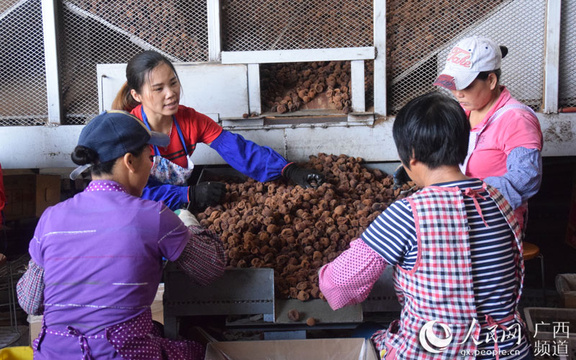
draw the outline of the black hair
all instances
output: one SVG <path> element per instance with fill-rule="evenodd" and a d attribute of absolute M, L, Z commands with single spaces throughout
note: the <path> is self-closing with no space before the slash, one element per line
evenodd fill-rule
<path fill-rule="evenodd" d="M 477 79 L 482 80 L 486 80 L 488 77 L 490 73 L 494 73 L 496 75 L 497 81 L 498 82 L 500 81 L 501 73 L 501 69 L 497 69 L 490 71 L 486 71 L 480 72 L 476 78 Z M 499 46 L 503 59 L 508 53 L 508 48 L 505 46 Z"/>
<path fill-rule="evenodd" d="M 111 174 L 117 159 L 115 159 L 105 162 L 100 162 L 99 159 L 98 153 L 92 149 L 81 145 L 77 145 L 71 155 L 71 159 L 75 164 L 80 165 L 92 164 L 91 173 L 98 176 L 104 174 Z M 148 145 L 147 143 L 139 148 L 128 152 L 135 156 L 140 156 Z"/>
<path fill-rule="evenodd" d="M 150 72 L 159 65 L 163 63 L 167 64 L 177 77 L 177 74 L 175 68 L 171 62 L 166 57 L 159 53 L 154 51 L 149 50 L 138 54 L 129 61 L 126 68 L 126 75 L 127 83 L 130 89 L 134 89 L 136 92 L 141 93 L 142 87 L 146 82 L 146 80 Z"/>
<path fill-rule="evenodd" d="M 485 81 L 488 77 L 490 73 L 494 73 L 496 75 L 497 81 L 498 82 L 500 81 L 501 71 L 501 69 L 495 69 L 497 70 L 488 71 L 484 71 L 480 72 L 476 78 L 476 79 L 483 80 Z"/>
<path fill-rule="evenodd" d="M 398 113 L 393 125 L 393 136 L 400 159 L 405 166 L 409 167 L 409 162 L 412 157 L 432 169 L 446 165 L 450 166 L 462 164 L 467 154 L 470 129 L 470 124 L 463 109 L 456 100 L 439 92 L 431 92 L 410 100 Z"/>
<path fill-rule="evenodd" d="M 130 92 L 133 88 L 138 93 L 140 93 L 151 71 L 159 65 L 163 63 L 168 65 L 174 73 L 177 79 L 179 79 L 175 68 L 171 61 L 161 54 L 154 51 L 148 50 L 135 55 L 128 63 L 126 69 L 126 78 L 127 80 L 118 93 L 112 104 L 112 109 L 119 110 L 124 110 L 129 112 L 139 104 L 132 96 Z"/>

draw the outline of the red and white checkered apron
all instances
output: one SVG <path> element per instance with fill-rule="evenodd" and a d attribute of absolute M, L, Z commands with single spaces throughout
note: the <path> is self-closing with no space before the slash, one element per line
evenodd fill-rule
<path fill-rule="evenodd" d="M 464 192 L 456 187 L 428 187 L 407 199 L 413 209 L 418 242 L 418 257 L 412 270 L 406 271 L 397 266 L 394 271 L 395 288 L 400 302 L 403 306 L 400 319 L 392 323 L 389 328 L 376 333 L 372 338 L 378 351 L 386 349 L 384 359 L 473 359 L 473 356 L 465 357 L 461 356 L 461 350 L 475 351 L 477 346 L 472 339 L 479 339 L 480 327 L 476 326 L 463 344 L 458 344 L 466 339 L 472 323 L 477 316 L 474 300 L 473 284 L 467 216 L 464 201 Z M 510 205 L 497 190 L 485 184 L 485 188 L 494 200 L 515 234 L 515 260 L 518 265 L 517 270 L 518 291 L 517 302 L 520 298 L 524 272 L 522 257 L 521 232 Z M 452 332 L 452 341 L 445 347 L 435 348 L 439 353 L 428 352 L 422 345 L 419 338 L 421 330 L 426 323 L 434 320 L 438 322 L 431 331 L 441 340 L 448 336 L 437 324 L 447 324 Z M 515 313 L 498 322 L 499 326 L 510 326 L 520 320 L 520 315 Z M 488 326 L 485 319 L 478 319 L 480 326 Z M 477 192 L 468 190 L 465 195 L 474 197 Z"/>

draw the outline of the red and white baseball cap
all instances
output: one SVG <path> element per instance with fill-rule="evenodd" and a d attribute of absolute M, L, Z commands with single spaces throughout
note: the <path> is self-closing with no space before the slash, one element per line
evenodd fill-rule
<path fill-rule="evenodd" d="M 452 90 L 462 90 L 469 86 L 476 78 L 480 72 L 500 69 L 503 56 L 502 48 L 488 38 L 474 36 L 461 40 L 453 47 L 448 56 L 445 67 L 434 83 L 434 85 L 443 87 Z"/>

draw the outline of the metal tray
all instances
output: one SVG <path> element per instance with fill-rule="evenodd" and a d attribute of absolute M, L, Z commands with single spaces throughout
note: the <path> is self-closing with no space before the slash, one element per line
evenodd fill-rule
<path fill-rule="evenodd" d="M 274 269 L 264 268 L 227 269 L 224 276 L 211 285 L 203 287 L 192 284 L 185 274 L 178 270 L 173 264 L 169 264 L 165 270 L 164 315 L 167 335 L 178 333 L 178 318 L 185 316 L 208 315 L 254 315 L 261 314 L 261 323 L 286 324 L 296 325 L 305 322 L 308 317 L 313 317 L 323 324 L 358 323 L 363 322 L 363 313 L 372 312 L 400 312 L 400 307 L 393 287 L 392 274 L 392 267 L 388 267 L 375 285 L 367 299 L 361 304 L 336 311 L 332 310 L 324 300 L 314 299 L 304 302 L 294 299 L 274 299 Z M 204 167 L 198 181 L 245 181 L 246 177 L 231 167 Z M 303 315 L 300 322 L 289 321 L 287 314 L 292 309 L 296 309 Z"/>

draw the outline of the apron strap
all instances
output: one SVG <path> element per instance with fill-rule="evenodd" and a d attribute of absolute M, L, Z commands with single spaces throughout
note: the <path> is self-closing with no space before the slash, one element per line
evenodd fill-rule
<path fill-rule="evenodd" d="M 33 346 L 33 350 L 39 350 L 44 337 L 48 334 L 59 336 L 68 337 L 72 336 L 77 337 L 79 342 L 80 348 L 82 352 L 82 360 L 93 360 L 93 357 L 91 353 L 91 349 L 88 342 L 88 339 L 106 339 L 105 335 L 91 335 L 87 336 L 83 333 L 77 329 L 71 326 L 67 326 L 66 331 L 62 331 L 52 330 L 48 329 L 43 319 L 41 331 L 38 338 L 34 341 Z"/>
<path fill-rule="evenodd" d="M 177 132 L 185 153 L 188 157 L 188 153 L 185 141 L 183 135 L 183 134 L 177 121 L 176 120 L 175 116 L 173 114 L 172 118 L 173 124 L 177 125 L 176 126 Z M 143 106 L 141 111 L 142 115 L 142 119 L 148 130 L 152 131 L 143 108 Z M 155 145 L 153 146 L 154 150 L 154 154 L 160 156 L 159 148 Z"/>
<path fill-rule="evenodd" d="M 43 340 L 45 336 L 47 329 L 44 318 L 42 320 L 42 325 L 41 330 L 37 338 L 33 341 L 32 348 L 35 350 L 40 350 L 40 347 Z"/>
<path fill-rule="evenodd" d="M 509 327 L 503 325 L 504 323 L 515 319 L 515 315 L 511 315 L 499 321 L 494 320 L 490 315 L 486 314 L 485 319 L 487 323 L 488 329 L 492 331 L 492 335 L 494 342 L 494 348 L 495 352 L 496 360 L 499 360 L 500 350 L 499 350 L 497 333 L 497 329 L 500 328 L 505 331 L 509 331 Z M 520 342 L 521 338 L 519 330 L 518 333 L 518 343 Z"/>
<path fill-rule="evenodd" d="M 530 112 L 534 115 L 534 111 L 526 105 L 522 104 L 508 104 L 499 109 L 493 114 L 482 128 L 475 132 L 471 131 L 469 137 L 468 152 L 464 162 L 461 167 L 462 172 L 466 173 L 468 162 L 470 157 L 472 153 L 475 149 L 477 141 L 483 131 L 491 124 L 500 118 L 503 114 L 509 110 L 514 109 L 523 109 Z"/>
<path fill-rule="evenodd" d="M 484 217 L 480 206 L 478 202 L 477 198 L 482 198 L 480 199 L 487 200 L 485 199 L 487 198 L 480 194 L 480 191 L 472 189 L 473 188 L 466 188 L 464 191 L 464 195 L 469 197 L 472 198 L 474 204 L 477 211 L 480 216 L 486 227 L 490 227 L 489 226 Z"/>
<path fill-rule="evenodd" d="M 177 132 L 178 134 L 186 156 L 188 156 L 188 153 L 185 141 L 183 135 L 183 134 L 177 121 L 176 120 L 175 116 L 173 116 L 173 122 L 176 126 Z"/>
<path fill-rule="evenodd" d="M 67 329 L 69 334 L 78 337 L 80 346 L 83 354 L 82 360 L 92 360 L 93 358 L 91 354 L 91 350 L 86 336 L 77 329 L 71 326 L 68 326 Z"/>

